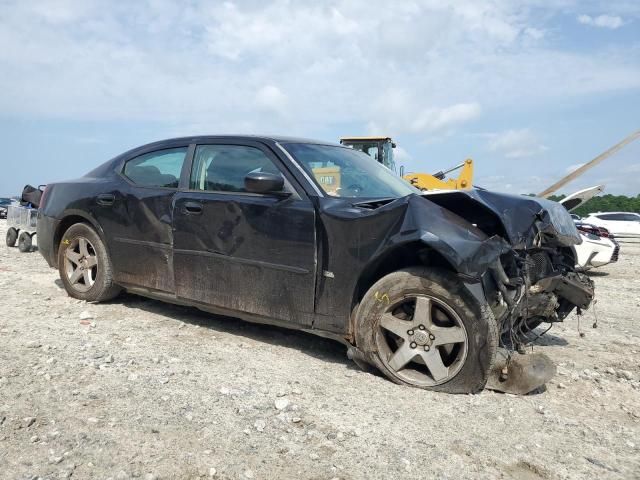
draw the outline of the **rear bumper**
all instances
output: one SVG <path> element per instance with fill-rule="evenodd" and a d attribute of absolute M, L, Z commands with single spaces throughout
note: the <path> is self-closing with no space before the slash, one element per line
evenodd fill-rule
<path fill-rule="evenodd" d="M 57 263 L 55 243 L 55 233 L 60 223 L 60 221 L 52 217 L 48 217 L 39 212 L 37 224 L 37 228 L 38 250 L 45 259 L 51 268 L 57 268 Z"/>
<path fill-rule="evenodd" d="M 613 249 L 604 249 L 600 251 L 594 252 L 585 266 L 585 268 L 596 267 L 600 267 L 616 261 L 617 262 L 619 247 L 615 245 Z"/>

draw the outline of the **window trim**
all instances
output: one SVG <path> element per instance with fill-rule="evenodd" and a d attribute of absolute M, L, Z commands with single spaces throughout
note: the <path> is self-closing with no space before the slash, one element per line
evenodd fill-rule
<path fill-rule="evenodd" d="M 198 146 L 208 146 L 213 145 L 246 147 L 259 149 L 273 163 L 280 172 L 284 179 L 284 187 L 283 192 L 291 194 L 283 198 L 303 199 L 300 193 L 290 177 L 290 174 L 286 166 L 276 154 L 264 144 L 260 142 L 242 141 L 227 139 L 198 142 L 191 145 L 192 149 L 189 156 L 186 160 L 183 171 L 184 177 L 184 185 L 179 191 L 189 193 L 208 194 L 238 196 L 244 196 L 262 198 L 278 198 L 277 194 L 271 193 L 241 192 L 218 190 L 203 190 L 190 188 L 191 180 L 191 173 L 196 150 Z"/>
<path fill-rule="evenodd" d="M 185 166 L 188 162 L 189 156 L 192 150 L 193 144 L 177 144 L 179 145 L 167 146 L 157 149 L 152 149 L 147 151 L 137 152 L 136 154 L 125 159 L 120 163 L 119 167 L 116 171 L 117 175 L 130 185 L 137 188 L 140 188 L 171 191 L 179 191 L 183 181 L 184 170 Z M 127 163 L 142 156 L 162 151 L 179 149 L 182 148 L 186 148 L 185 155 L 183 162 L 177 187 L 171 187 L 147 185 L 141 185 L 135 182 L 124 174 L 124 171 Z"/>
<path fill-rule="evenodd" d="M 294 167 L 296 167 L 303 176 L 311 186 L 315 192 L 320 197 L 325 197 L 325 193 L 315 180 L 311 178 L 307 172 L 293 157 L 288 151 L 285 147 L 278 142 L 275 142 L 275 144 L 284 154 Z"/>

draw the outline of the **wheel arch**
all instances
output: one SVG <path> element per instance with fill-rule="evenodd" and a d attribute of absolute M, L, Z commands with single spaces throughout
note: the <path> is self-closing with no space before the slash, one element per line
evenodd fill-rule
<path fill-rule="evenodd" d="M 373 259 L 362 271 L 356 283 L 352 298 L 351 310 L 353 311 L 370 288 L 373 285 L 381 278 L 395 271 L 406 268 L 416 266 L 431 266 L 448 270 L 455 273 L 456 271 L 452 264 L 446 260 L 444 256 L 433 248 L 426 245 L 420 241 L 416 241 L 398 245 L 387 251 L 383 254 Z M 353 323 L 350 330 L 353 332 Z"/>
<path fill-rule="evenodd" d="M 80 223 L 85 223 L 92 227 L 97 233 L 103 242 L 108 253 L 110 251 L 105 238 L 104 232 L 99 223 L 90 215 L 83 211 L 75 210 L 65 212 L 54 233 L 53 242 L 53 258 L 57 262 L 58 250 L 64 234 L 71 226 Z"/>

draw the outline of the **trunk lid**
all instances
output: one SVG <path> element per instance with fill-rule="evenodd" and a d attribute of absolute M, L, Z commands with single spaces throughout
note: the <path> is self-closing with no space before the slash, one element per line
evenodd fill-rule
<path fill-rule="evenodd" d="M 591 187 L 575 192 L 563 199 L 559 203 L 561 204 L 570 212 L 575 209 L 582 205 L 595 196 L 598 195 L 604 191 L 604 185 L 596 185 L 598 186 Z"/>

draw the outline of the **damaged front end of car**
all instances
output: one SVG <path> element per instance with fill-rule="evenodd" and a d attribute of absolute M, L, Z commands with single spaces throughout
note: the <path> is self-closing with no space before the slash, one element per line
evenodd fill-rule
<path fill-rule="evenodd" d="M 556 372 L 552 362 L 541 354 L 519 355 L 514 354 L 536 339 L 534 328 L 540 324 L 561 321 L 577 308 L 581 310 L 588 308 L 594 296 L 593 283 L 587 276 L 576 272 L 572 246 L 582 241 L 569 214 L 560 204 L 534 197 L 508 195 L 475 189 L 466 191 L 448 191 L 409 195 L 399 198 L 382 198 L 357 202 L 340 199 L 323 199 L 320 216 L 328 245 L 349 245 L 326 256 L 326 271 L 331 274 L 319 283 L 316 310 L 321 314 L 313 325 L 329 330 L 338 326 L 330 323 L 335 306 L 349 304 L 346 295 L 354 291 L 351 313 L 360 311 L 353 309 L 377 280 L 391 273 L 417 265 L 453 272 L 482 308 L 490 310 L 498 328 L 496 342 L 502 348 L 492 365 L 488 388 L 516 393 L 526 393 L 544 384 Z M 353 340 L 352 332 L 357 332 L 357 325 L 353 323 L 345 338 L 350 342 L 349 354 L 354 360 L 372 364 L 371 347 Z"/>
<path fill-rule="evenodd" d="M 594 284 L 586 275 L 576 272 L 571 246 L 579 244 L 581 239 L 570 216 L 562 206 L 554 202 L 539 198 L 507 195 L 477 189 L 469 191 L 445 192 L 426 195 L 429 200 L 464 218 L 491 238 L 499 237 L 505 241 L 501 252 L 495 251 L 495 257 L 482 276 L 485 295 L 501 330 L 501 343 L 509 348 L 519 348 L 535 339 L 532 330 L 543 322 L 550 323 L 562 321 L 577 307 L 579 313 L 590 306 L 594 296 Z"/>

